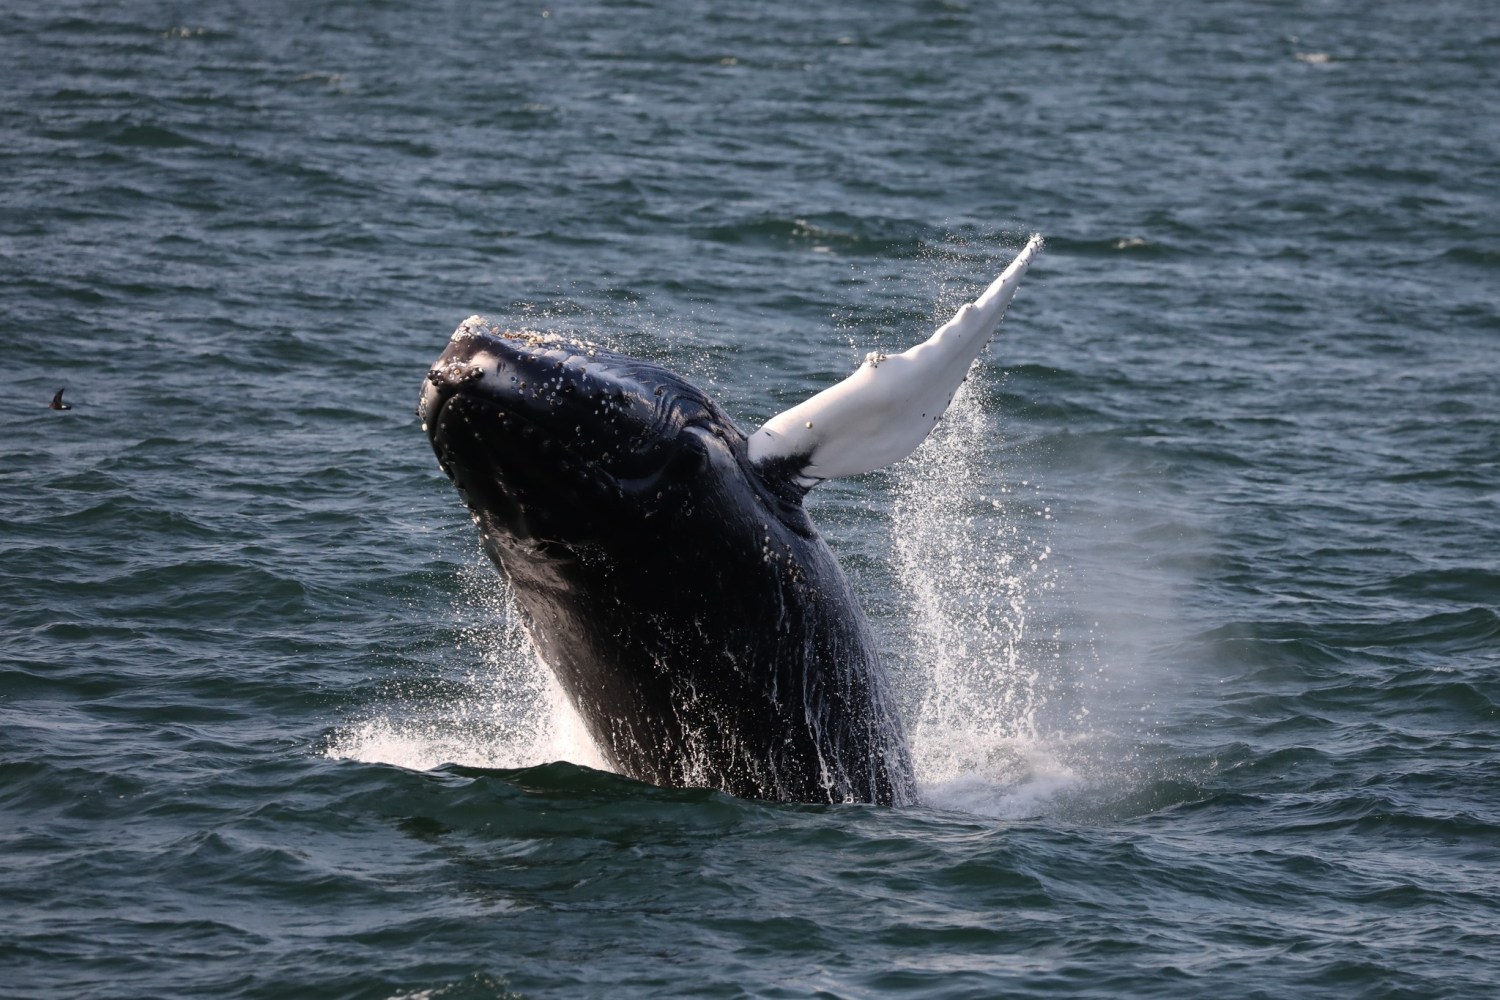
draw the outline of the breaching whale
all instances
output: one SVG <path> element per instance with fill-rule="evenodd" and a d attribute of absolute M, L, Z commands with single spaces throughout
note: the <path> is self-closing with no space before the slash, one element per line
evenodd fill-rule
<path fill-rule="evenodd" d="M 607 762 L 626 775 L 664 786 L 710 786 L 740 797 L 806 802 L 910 803 L 916 795 L 907 745 L 869 625 L 843 572 L 801 505 L 806 492 L 822 480 L 872 471 L 907 456 L 925 439 L 990 338 L 1042 241 L 1034 235 L 1002 275 L 923 344 L 897 355 L 870 355 L 850 377 L 776 416 L 747 437 L 706 393 L 661 366 L 561 336 L 504 330 L 477 316 L 460 325 L 424 382 L 418 413 L 442 469 L 452 480 L 476 522 L 483 548 L 509 581 L 535 650 L 556 676 Z"/>

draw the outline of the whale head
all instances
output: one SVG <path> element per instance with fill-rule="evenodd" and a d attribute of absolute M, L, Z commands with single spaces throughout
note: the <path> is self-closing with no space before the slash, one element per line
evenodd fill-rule
<path fill-rule="evenodd" d="M 808 490 L 826 479 L 869 472 L 902 459 L 925 440 L 998 325 L 1028 266 L 1042 249 L 1041 237 L 1034 234 L 1003 273 L 924 342 L 898 355 L 873 354 L 847 379 L 773 417 L 747 437 L 705 392 L 666 368 L 566 336 L 504 330 L 475 315 L 459 326 L 425 382 L 418 413 L 439 461 L 475 517 L 486 549 L 503 566 L 507 552 L 535 560 L 607 549 L 662 530 L 663 521 L 697 520 L 720 535 L 762 539 L 774 521 L 798 536 L 816 534 L 800 503 Z"/>
<path fill-rule="evenodd" d="M 714 516 L 716 486 L 741 494 L 746 487 L 783 511 L 795 524 L 806 518 L 799 505 L 786 504 L 747 458 L 745 435 L 710 397 L 682 377 L 658 365 L 562 336 L 502 330 L 480 317 L 472 317 L 460 326 L 428 374 L 417 411 L 443 470 L 450 477 L 477 521 L 485 548 L 502 564 L 511 553 L 529 560 L 576 557 L 581 549 L 612 544 L 681 517 Z"/>

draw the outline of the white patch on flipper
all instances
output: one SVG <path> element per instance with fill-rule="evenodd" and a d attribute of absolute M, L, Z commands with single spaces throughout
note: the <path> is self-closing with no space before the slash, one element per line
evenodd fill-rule
<path fill-rule="evenodd" d="M 991 338 L 1024 273 L 1043 245 L 1042 236 L 1034 234 L 1012 263 L 974 302 L 963 305 L 930 339 L 900 354 L 887 356 L 872 353 L 850 377 L 769 420 L 748 439 L 748 458 L 758 464 L 790 457 L 807 456 L 797 476 L 805 487 L 822 480 L 870 472 L 905 458 L 922 443 L 942 415 L 978 355 Z"/>

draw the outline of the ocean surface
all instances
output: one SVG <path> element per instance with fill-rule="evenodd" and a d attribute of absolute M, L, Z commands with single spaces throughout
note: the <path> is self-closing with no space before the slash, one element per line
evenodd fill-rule
<path fill-rule="evenodd" d="M 0 9 L 0 997 L 11 998 L 1200 998 L 1488 998 L 1500 991 L 1500 25 L 1482 0 L 1019 4 L 884 1 L 855 3 L 61 2 Z M 1033 230 L 1049 239 L 994 341 L 934 438 L 898 467 L 815 489 L 808 506 L 862 596 L 901 698 L 923 795 L 914 808 L 783 805 L 642 785 L 607 772 L 536 658 L 413 414 L 426 369 L 465 316 L 578 335 L 667 363 L 710 389 L 746 429 L 848 374 L 868 350 L 904 350 L 985 286 Z"/>

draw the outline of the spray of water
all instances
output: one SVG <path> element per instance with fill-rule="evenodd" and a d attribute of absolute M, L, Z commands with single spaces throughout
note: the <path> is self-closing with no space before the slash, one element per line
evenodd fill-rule
<path fill-rule="evenodd" d="M 1052 515 L 1032 484 L 1010 480 L 996 458 L 999 452 L 994 424 L 982 405 L 984 376 L 978 368 L 953 401 L 940 426 L 916 454 L 896 469 L 890 528 L 895 578 L 906 597 L 905 643 L 898 671 L 906 691 L 914 763 L 924 800 L 934 804 L 994 815 L 1033 815 L 1054 793 L 1078 784 L 1078 775 L 1053 752 L 1058 734 L 1043 727 L 1043 714 L 1057 685 L 1057 649 L 1034 603 L 1058 588 L 1046 531 Z"/>
<path fill-rule="evenodd" d="M 464 674 L 432 692 L 398 691 L 378 713 L 333 734 L 327 749 L 327 756 L 393 764 L 423 771 L 449 762 L 478 767 L 513 768 L 562 759 L 601 769 L 606 766 L 573 707 L 549 670 L 540 662 L 525 631 L 509 586 L 477 548 L 460 575 L 460 591 L 451 610 L 458 624 L 454 658 L 469 665 Z"/>

